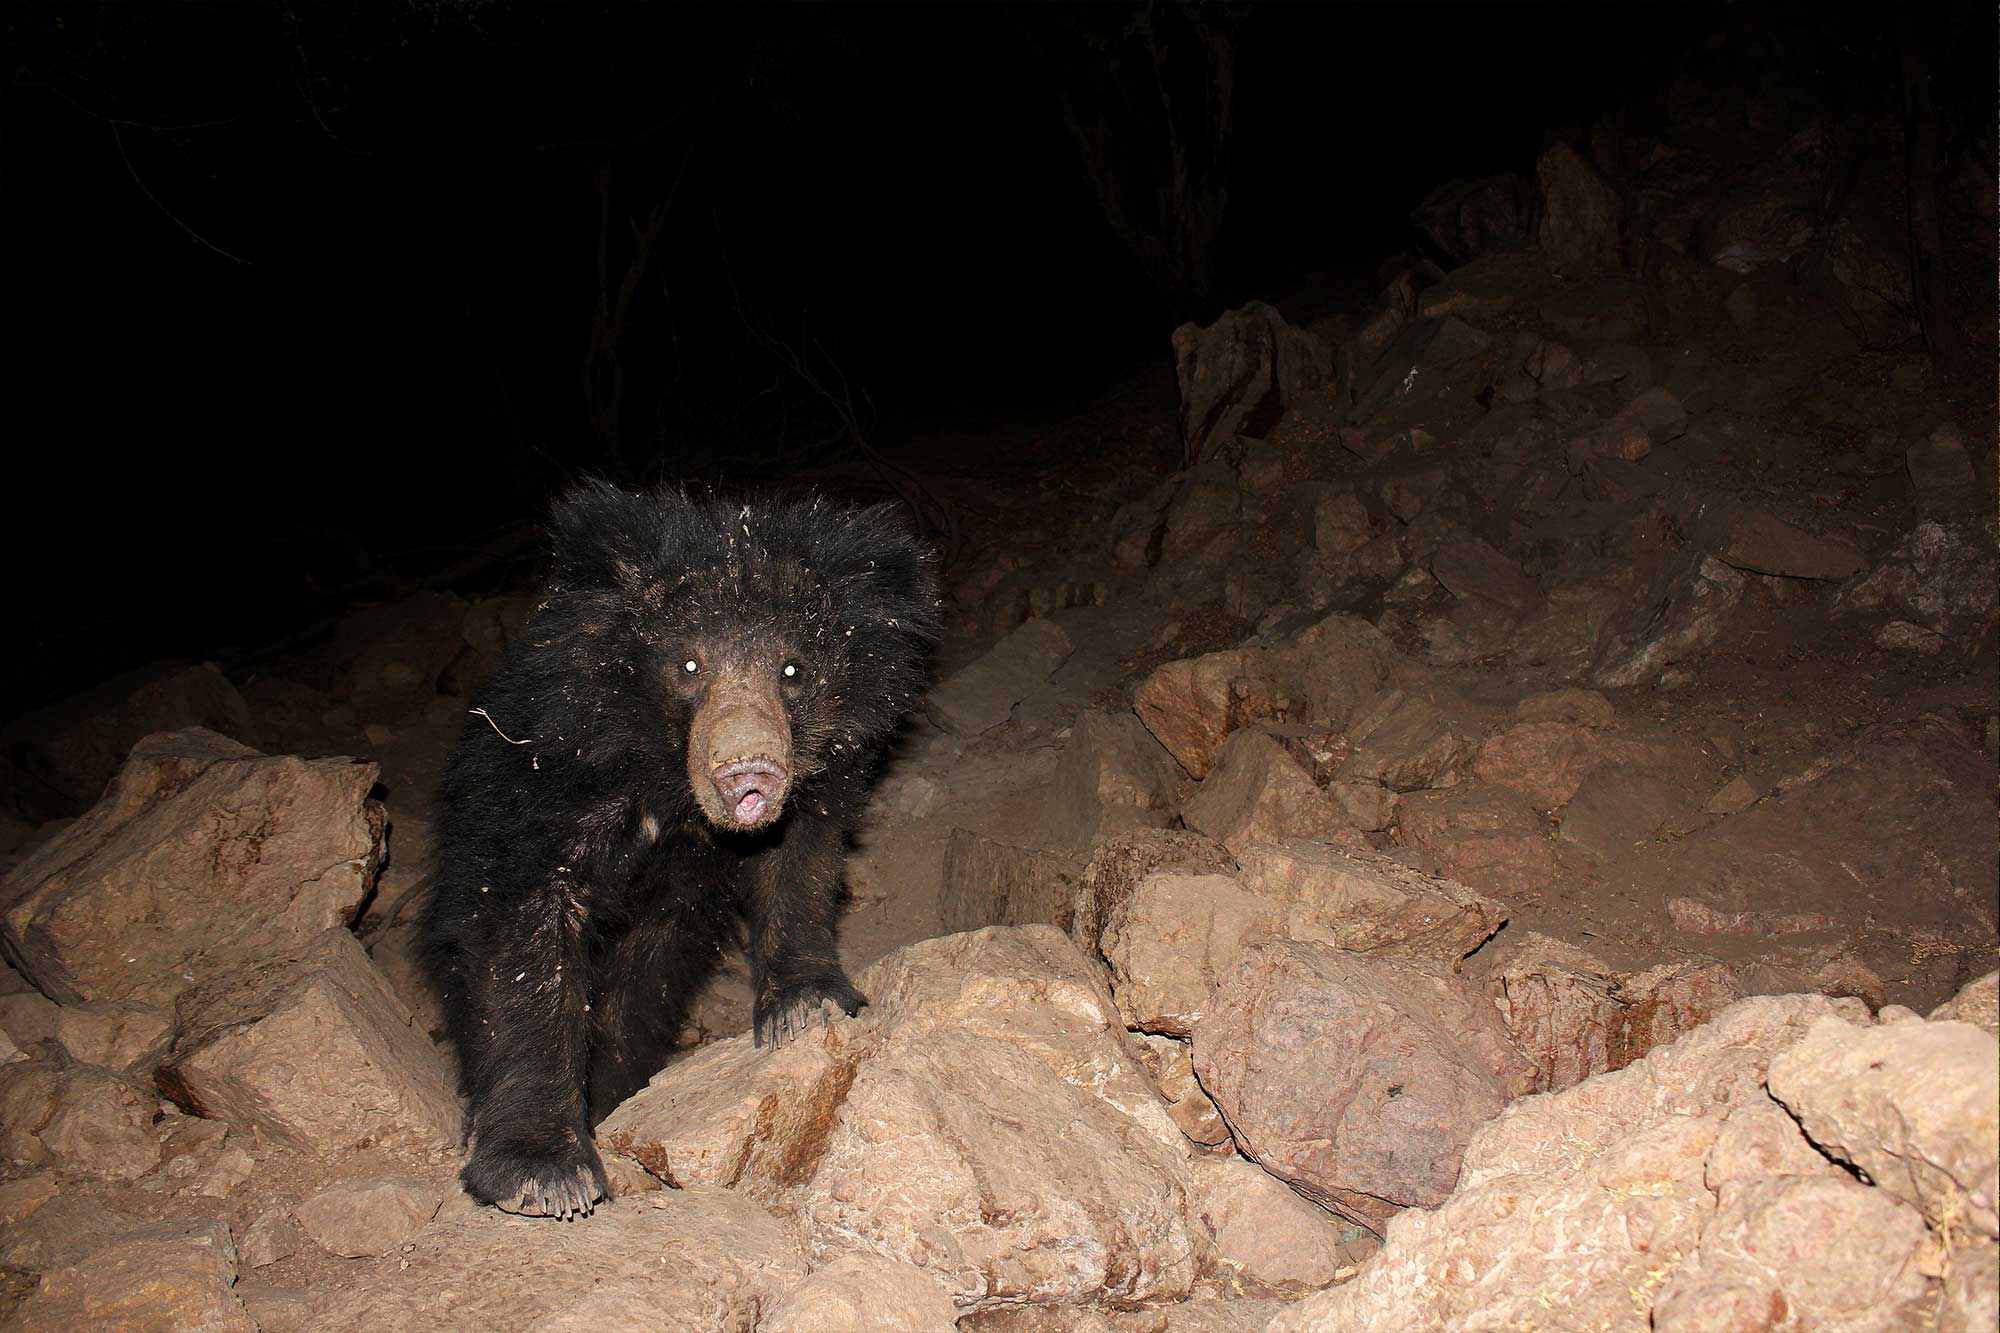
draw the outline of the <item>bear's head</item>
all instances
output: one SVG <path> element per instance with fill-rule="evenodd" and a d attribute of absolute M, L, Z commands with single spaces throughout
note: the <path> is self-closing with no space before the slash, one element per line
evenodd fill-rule
<path fill-rule="evenodd" d="M 664 762 L 684 764 L 688 795 L 710 825 L 729 833 L 755 832 L 779 820 L 796 789 L 832 767 L 873 754 L 917 700 L 939 624 L 935 562 L 888 505 L 860 509 L 816 496 L 785 500 L 695 499 L 673 490 L 638 497 L 594 481 L 570 493 L 555 510 L 556 585 L 549 602 L 564 602 L 565 620 L 583 633 L 568 656 L 592 658 L 591 675 L 620 674 L 615 703 L 599 698 L 594 706 L 621 714 L 614 728 Z"/>

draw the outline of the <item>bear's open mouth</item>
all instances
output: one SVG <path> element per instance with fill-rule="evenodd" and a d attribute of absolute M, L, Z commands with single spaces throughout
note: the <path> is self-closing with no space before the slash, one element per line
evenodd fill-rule
<path fill-rule="evenodd" d="M 789 775 L 782 765 L 767 757 L 739 761 L 721 766 L 714 771 L 714 784 L 723 808 L 732 822 L 742 828 L 752 828 L 769 819 L 783 799 L 789 783 Z"/>

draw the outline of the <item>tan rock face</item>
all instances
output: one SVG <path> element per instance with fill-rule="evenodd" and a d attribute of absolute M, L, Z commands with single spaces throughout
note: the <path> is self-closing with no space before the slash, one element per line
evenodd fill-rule
<path fill-rule="evenodd" d="M 1406 1211 L 1389 1224 L 1384 1251 L 1352 1282 L 1300 1302 L 1271 1325 L 1279 1333 L 1382 1327 L 1542 1326 L 1551 1308 L 1563 1311 L 1563 1327 L 1714 1329 L 1770 1326 L 1773 1311 L 1798 1312 L 1801 1327 L 1909 1327 L 1929 1295 L 1915 1269 L 1924 1226 L 1915 1209 L 1830 1167 L 1764 1093 L 1766 1070 L 1817 1022 L 1866 1022 L 1862 1005 L 1814 995 L 1750 999 L 1626 1069 L 1592 1078 L 1564 1092 L 1521 1099 L 1480 1129 L 1466 1150 L 1459 1188 L 1440 1208 Z"/>
<path fill-rule="evenodd" d="M 1254 1163 L 1240 1157 L 1199 1159 L 1194 1165 L 1197 1188 L 1197 1220 L 1218 1271 L 1253 1292 L 1294 1296 L 1329 1286 L 1341 1268 L 1353 1262 L 1345 1243 L 1343 1224 L 1325 1210 L 1310 1203 Z"/>
<path fill-rule="evenodd" d="M 1247 727 L 1232 734 L 1216 754 L 1211 771 L 1181 812 L 1187 825 L 1238 853 L 1250 842 L 1293 836 L 1327 839 L 1358 831 L 1290 754 L 1272 737 Z"/>
<path fill-rule="evenodd" d="M 1983 1029 L 1960 1022 L 1902 1023 L 1860 1031 L 1829 1017 L 1771 1064 L 1770 1093 L 1792 1111 L 1807 1134 L 1822 1150 L 1863 1170 L 1882 1191 L 1915 1205 L 1932 1224 L 1960 1223 L 1988 1239 L 1999 1237 L 2000 1155 L 2000 1043 Z"/>
<path fill-rule="evenodd" d="M 350 1285 L 315 1311 L 315 1329 L 365 1331 L 412 1328 L 520 1328 L 574 1330 L 640 1326 L 749 1333 L 763 1311 L 806 1275 L 804 1257 L 782 1221 L 755 1202 L 716 1188 L 699 1186 L 637 1195 L 594 1213 L 587 1228 L 562 1226 L 481 1209 L 424 1231 L 408 1254 L 397 1251 L 355 1266 Z"/>
<path fill-rule="evenodd" d="M 1102 953 L 1111 967 L 1118 1009 L 1127 1027 L 1172 1036 L 1187 1036 L 1198 1021 L 1220 975 L 1236 962 L 1247 940 L 1270 933 L 1278 919 L 1277 904 L 1242 889 L 1234 878 L 1218 875 L 1193 876 L 1167 873 L 1150 875 L 1112 916 L 1103 936 Z"/>
<path fill-rule="evenodd" d="M 632 1157 L 654 1176 L 677 1189 L 698 1183 L 725 1186 L 770 1203 L 811 1179 L 862 1057 L 874 1046 L 875 1036 L 859 1022 L 841 1022 L 770 1052 L 756 1048 L 748 1034 L 712 1044 L 669 1066 L 598 1126 L 599 1149 Z"/>
<path fill-rule="evenodd" d="M 836 1258 L 793 1287 L 758 1324 L 759 1333 L 873 1333 L 877 1330 L 908 1330 L 912 1333 L 945 1333 L 955 1327 L 957 1310 L 943 1285 L 929 1273 L 909 1263 L 861 1253 L 849 1253 Z"/>
<path fill-rule="evenodd" d="M 196 979 L 244 960 L 299 947 L 323 929 L 347 923 L 373 881 L 381 855 L 382 809 L 366 797 L 378 777 L 374 764 L 265 756 L 212 733 L 192 730 L 142 740 L 99 804 L 16 867 L 0 885 L 0 929 L 31 981 L 60 1002 L 108 1001 L 164 1008 Z"/>
<path fill-rule="evenodd" d="M 340 1182 L 301 1201 L 293 1211 L 300 1225 L 316 1244 L 333 1254 L 351 1258 L 367 1258 L 386 1253 L 417 1233 L 437 1212 L 443 1197 L 435 1187 L 411 1176 L 392 1175 Z"/>
<path fill-rule="evenodd" d="M 21 1328 L 41 1329 L 71 1328 L 196 1329 L 221 1333 L 256 1333 L 257 1326 L 231 1291 L 238 1262 L 227 1224 L 218 1220 L 190 1225 L 166 1223 L 136 1230 L 96 1250 L 86 1261 L 50 1271 L 15 1312 Z"/>
<path fill-rule="evenodd" d="M 1087 958 L 1097 958 L 1102 930 L 1110 916 L 1148 875 L 1163 869 L 1192 874 L 1231 874 L 1237 866 L 1227 849 L 1200 834 L 1180 830 L 1148 829 L 1111 837 L 1098 846 L 1073 893 L 1067 928 L 1070 937 Z"/>
<path fill-rule="evenodd" d="M 1438 966 L 1362 956 L 1293 941 L 1274 940 L 1251 947 L 1222 980 L 1194 1034 L 1195 1066 L 1203 1084 L 1227 1119 L 1239 1147 L 1281 1179 L 1355 1221 L 1377 1229 L 1402 1206 L 1435 1206 L 1449 1195 L 1458 1178 L 1460 1158 L 1475 1129 L 1532 1084 L 1532 1072 L 1511 1045 L 1489 1000 Z"/>
<path fill-rule="evenodd" d="M 1242 850 L 1240 881 L 1248 891 L 1282 906 L 1282 933 L 1294 939 L 1315 941 L 1353 952 L 1455 963 L 1474 951 L 1506 921 L 1505 906 L 1452 881 L 1427 874 L 1384 857 L 1300 839 L 1283 840 L 1251 844 Z"/>
<path fill-rule="evenodd" d="M 194 1113 L 251 1128 L 310 1153 L 330 1154 L 363 1144 L 417 1150 L 449 1146 L 457 1141 L 461 1110 L 441 1056 L 370 963 L 350 931 L 340 927 L 323 933 L 296 960 L 266 963 L 209 983 L 182 1004 L 180 1038 L 159 1076 L 162 1088 Z"/>
<path fill-rule="evenodd" d="M 1119 1301 L 1182 1297 L 1193 1279 L 1193 1243 L 1187 1224 L 1189 1184 L 1183 1159 L 1135 1121 L 1059 1074 L 1031 1051 L 959 1030 L 936 1030 L 899 1040 L 867 1063 L 857 1076 L 818 1173 L 800 1200 L 810 1245 L 820 1255 L 855 1246 L 917 1264 L 943 1277 L 963 1308 L 1072 1301 L 1094 1296 Z"/>
<path fill-rule="evenodd" d="M 1290 700 L 1272 680 L 1277 667 L 1266 650 L 1236 649 L 1167 663 L 1154 670 L 1134 693 L 1134 708 L 1150 732 L 1192 778 L 1204 779 L 1228 734 L 1250 722 L 1280 719 L 1290 708 Z"/>

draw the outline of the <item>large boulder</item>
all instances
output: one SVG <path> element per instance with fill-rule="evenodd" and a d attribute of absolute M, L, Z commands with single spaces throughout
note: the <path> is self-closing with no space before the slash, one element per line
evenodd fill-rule
<path fill-rule="evenodd" d="M 368 796 L 377 779 L 376 765 L 348 760 L 267 756 L 211 732 L 196 730 L 149 737 L 139 743 L 100 803 L 16 866 L 0 884 L 0 936 L 28 979 L 58 1002 L 109 1001 L 163 1008 L 197 980 L 250 959 L 284 955 L 330 927 L 348 925 L 373 883 L 382 855 L 383 809 Z"/>

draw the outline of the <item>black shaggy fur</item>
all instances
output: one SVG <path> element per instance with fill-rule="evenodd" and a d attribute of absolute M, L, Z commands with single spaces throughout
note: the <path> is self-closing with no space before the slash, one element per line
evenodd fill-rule
<path fill-rule="evenodd" d="M 572 1216 L 608 1193 L 591 1128 L 661 1067 L 679 1032 L 687 1002 L 747 923 L 758 1042 L 786 1040 L 829 1004 L 852 1014 L 864 1002 L 836 959 L 835 930 L 842 860 L 882 750 L 918 695 L 937 630 L 937 591 L 930 559 L 885 506 L 858 511 L 824 499 L 701 502 L 673 492 L 637 497 L 595 482 L 569 495 L 554 512 L 556 569 L 544 599 L 483 694 L 443 778 L 440 865 L 423 924 L 434 980 L 458 1055 L 473 1152 L 462 1178 L 475 1198 L 518 1212 Z M 689 766 L 690 732 L 711 690 L 759 689 L 790 734 L 790 787 L 774 820 L 749 832 L 720 828 L 698 800 Z"/>

